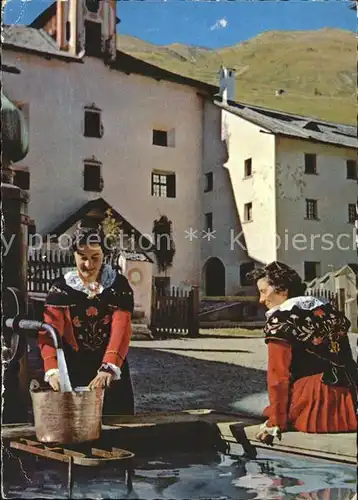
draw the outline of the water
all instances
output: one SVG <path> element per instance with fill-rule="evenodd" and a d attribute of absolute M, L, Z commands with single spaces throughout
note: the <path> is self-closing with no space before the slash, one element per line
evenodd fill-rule
<path fill-rule="evenodd" d="M 95 468 L 75 467 L 74 474 L 75 481 L 72 498 L 165 500 L 243 500 L 247 499 L 351 500 L 356 492 L 356 469 L 352 466 L 280 453 L 269 450 L 260 451 L 257 460 L 245 460 L 236 454 L 234 445 L 230 456 L 214 452 L 210 453 L 187 453 L 159 454 L 148 459 L 140 458 L 136 459 L 131 491 L 126 486 L 123 473 L 119 467 L 108 466 L 100 469 Z M 5 473 L 3 482 L 6 498 L 67 498 L 67 465 L 26 457 L 19 464 L 18 460 L 12 464 L 12 474 Z"/>

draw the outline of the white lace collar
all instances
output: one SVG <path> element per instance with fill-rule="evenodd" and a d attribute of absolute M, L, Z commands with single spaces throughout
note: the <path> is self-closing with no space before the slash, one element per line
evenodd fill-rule
<path fill-rule="evenodd" d="M 112 267 L 107 264 L 105 264 L 102 269 L 100 280 L 101 281 L 92 283 L 86 286 L 80 277 L 77 269 L 67 272 L 64 277 L 66 284 L 75 290 L 80 291 L 91 297 L 96 295 L 102 293 L 104 289 L 108 288 L 112 285 L 115 280 L 118 273 Z"/>
<path fill-rule="evenodd" d="M 309 310 L 313 309 L 322 305 L 327 302 L 312 296 L 298 296 L 300 297 L 295 297 L 288 299 L 278 306 L 272 308 L 266 312 L 266 317 L 269 318 L 272 314 L 278 310 L 282 311 L 287 310 L 291 310 L 295 306 L 299 307 L 300 309 Z"/>

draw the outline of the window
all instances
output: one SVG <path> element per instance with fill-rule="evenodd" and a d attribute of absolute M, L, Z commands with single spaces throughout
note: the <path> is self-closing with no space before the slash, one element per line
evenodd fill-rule
<path fill-rule="evenodd" d="M 205 231 L 212 231 L 213 229 L 213 216 L 212 212 L 208 213 L 205 213 Z"/>
<path fill-rule="evenodd" d="M 318 219 L 317 200 L 310 199 L 306 199 L 306 219 L 312 220 L 316 220 Z"/>
<path fill-rule="evenodd" d="M 167 131 L 159 130 L 153 130 L 153 145 L 156 145 L 166 147 L 168 146 L 168 133 Z"/>
<path fill-rule="evenodd" d="M 308 174 L 316 174 L 317 172 L 317 158 L 316 154 L 305 154 L 305 173 Z"/>
<path fill-rule="evenodd" d="M 244 177 L 250 177 L 252 174 L 252 158 L 249 158 L 245 160 L 244 165 Z"/>
<path fill-rule="evenodd" d="M 85 108 L 84 125 L 84 136 L 88 137 L 92 137 L 101 138 L 103 135 L 103 127 L 101 121 L 101 111 L 93 105 L 91 108 Z"/>
<path fill-rule="evenodd" d="M 213 190 L 213 173 L 211 172 L 205 174 L 205 192 L 209 192 Z"/>
<path fill-rule="evenodd" d="M 101 164 L 97 162 L 85 162 L 84 167 L 84 190 L 87 191 L 98 192 L 102 191 L 103 187 L 103 179 L 101 175 Z"/>
<path fill-rule="evenodd" d="M 348 207 L 348 222 L 354 224 L 356 220 L 357 216 L 356 209 L 356 205 L 354 204 L 349 204 Z"/>
<path fill-rule="evenodd" d="M 14 173 L 14 179 L 13 181 L 15 185 L 24 190 L 29 190 L 30 188 L 30 174 L 27 168 L 19 169 L 14 169 L 13 167 Z"/>
<path fill-rule="evenodd" d="M 244 222 L 248 222 L 253 220 L 252 213 L 252 203 L 250 202 L 251 203 L 246 203 L 244 206 Z"/>
<path fill-rule="evenodd" d="M 356 180 L 357 180 L 357 162 L 354 160 L 347 160 L 346 163 L 347 175 L 347 179 Z"/>
<path fill-rule="evenodd" d="M 65 27 L 65 37 L 67 42 L 71 41 L 70 40 L 71 32 L 71 23 L 68 21 L 67 20 Z"/>
<path fill-rule="evenodd" d="M 253 284 L 252 280 L 248 279 L 246 275 L 250 272 L 255 268 L 255 266 L 254 262 L 247 262 L 240 265 L 240 285 L 243 286 L 248 286 L 253 285 Z"/>
<path fill-rule="evenodd" d="M 85 20 L 85 52 L 87 56 L 97 57 L 101 57 L 102 53 L 102 27 L 101 23 Z"/>
<path fill-rule="evenodd" d="M 86 0 L 86 6 L 89 12 L 96 13 L 98 12 L 100 6 L 100 2 L 97 0 Z"/>
<path fill-rule="evenodd" d="M 162 197 L 175 198 L 176 196 L 176 178 L 175 173 L 152 172 L 152 185 L 151 192 L 152 196 Z"/>
<path fill-rule="evenodd" d="M 174 147 L 175 145 L 175 133 L 174 129 L 169 130 L 153 129 L 152 134 L 152 144 L 155 145 L 165 147 Z"/>
<path fill-rule="evenodd" d="M 304 264 L 304 280 L 308 282 L 312 281 L 315 278 L 320 276 L 320 262 L 305 261 Z"/>

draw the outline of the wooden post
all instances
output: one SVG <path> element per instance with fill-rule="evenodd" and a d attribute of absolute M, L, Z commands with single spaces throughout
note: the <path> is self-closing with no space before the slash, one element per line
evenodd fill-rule
<path fill-rule="evenodd" d="M 343 313 L 345 313 L 345 290 L 344 288 L 340 288 L 338 291 L 338 309 Z"/>
<path fill-rule="evenodd" d="M 191 302 L 191 311 L 188 336 L 192 337 L 197 337 L 199 334 L 199 308 L 200 304 L 199 293 L 199 286 L 193 286 L 190 294 Z"/>

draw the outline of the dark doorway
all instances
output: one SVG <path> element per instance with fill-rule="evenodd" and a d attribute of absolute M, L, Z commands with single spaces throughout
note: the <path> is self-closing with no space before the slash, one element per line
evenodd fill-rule
<path fill-rule="evenodd" d="M 101 23 L 94 22 L 90 21 L 85 21 L 85 51 L 87 56 L 100 57 L 102 53 L 102 27 Z"/>
<path fill-rule="evenodd" d="M 219 258 L 210 258 L 205 267 L 205 276 L 206 296 L 225 296 L 225 267 Z"/>

